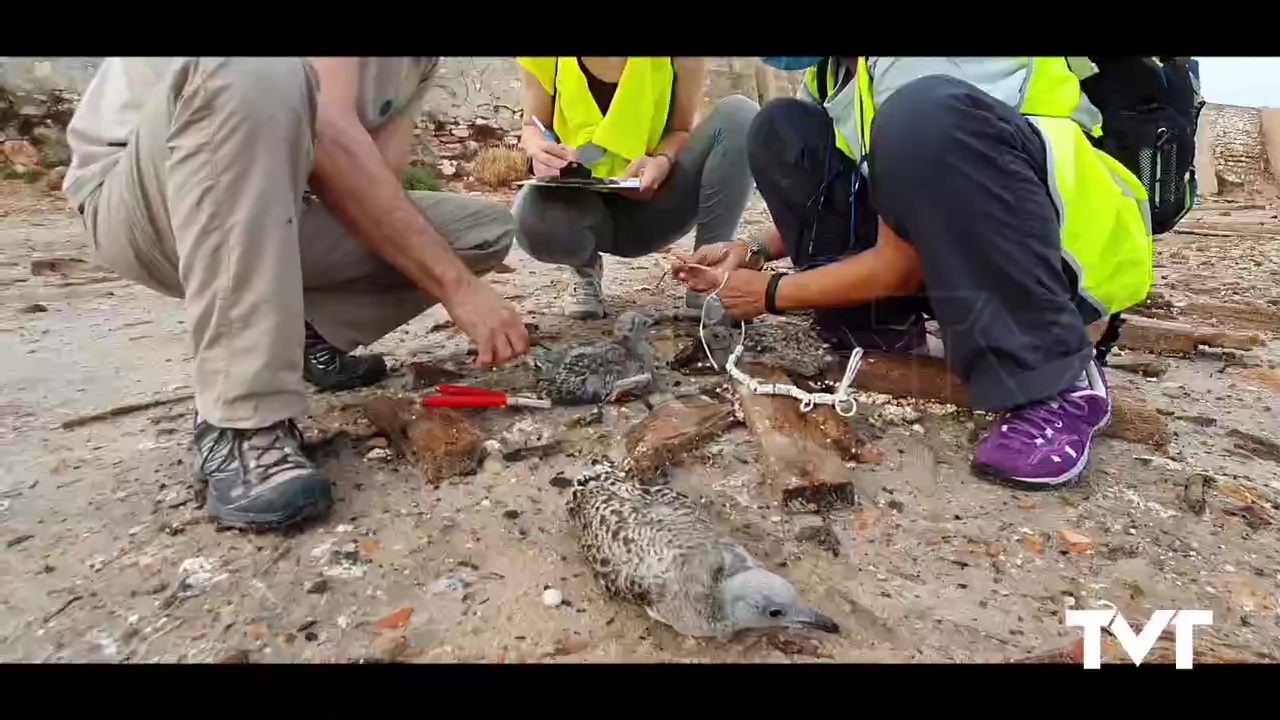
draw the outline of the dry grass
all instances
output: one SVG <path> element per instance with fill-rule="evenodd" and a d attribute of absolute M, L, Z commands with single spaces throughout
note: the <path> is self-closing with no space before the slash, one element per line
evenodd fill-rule
<path fill-rule="evenodd" d="M 528 176 L 526 155 L 520 150 L 500 147 L 486 147 L 479 152 L 472 166 L 472 175 L 474 179 L 484 185 L 495 188 L 506 187 Z"/>

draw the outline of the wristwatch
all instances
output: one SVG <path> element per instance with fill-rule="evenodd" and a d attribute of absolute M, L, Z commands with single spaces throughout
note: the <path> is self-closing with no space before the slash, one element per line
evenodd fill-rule
<path fill-rule="evenodd" d="M 747 256 L 744 265 L 747 269 L 758 271 L 762 269 L 769 260 L 769 255 L 767 247 L 762 237 L 758 235 L 748 239 L 744 242 L 747 252 Z"/>

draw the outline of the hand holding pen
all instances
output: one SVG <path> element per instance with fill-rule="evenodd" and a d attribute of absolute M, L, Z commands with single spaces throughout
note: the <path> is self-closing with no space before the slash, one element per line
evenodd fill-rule
<path fill-rule="evenodd" d="M 533 163 L 534 175 L 538 177 L 557 176 L 562 168 L 575 161 L 573 150 L 557 142 L 555 137 L 542 123 L 537 117 L 533 115 L 532 120 L 536 127 L 540 132 L 540 136 L 536 137 L 526 136 L 526 149 Z"/>

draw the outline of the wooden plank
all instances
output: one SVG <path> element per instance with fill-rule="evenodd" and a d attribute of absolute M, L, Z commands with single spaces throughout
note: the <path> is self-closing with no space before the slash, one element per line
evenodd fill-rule
<path fill-rule="evenodd" d="M 745 385 L 735 382 L 743 418 L 757 444 L 759 460 L 764 476 L 788 510 L 824 512 L 834 508 L 856 504 L 858 497 L 852 471 L 845 463 L 841 448 L 855 446 L 847 421 L 828 406 L 820 406 L 807 413 L 801 412 L 798 401 L 790 397 L 754 395 Z M 792 383 L 785 372 L 777 368 L 758 365 L 745 365 L 740 369 L 764 382 Z"/>
<path fill-rule="evenodd" d="M 641 420 L 627 429 L 624 440 L 627 455 L 625 469 L 629 478 L 641 484 L 649 484 L 656 480 L 667 467 L 696 450 L 702 443 L 726 429 L 734 422 L 732 407 L 728 404 L 697 396 L 671 399 L 655 407 Z"/>
<path fill-rule="evenodd" d="M 1187 324 L 1126 314 L 1117 346 L 1123 349 L 1154 353 L 1194 354 L 1199 346 L 1206 346 L 1247 351 L 1262 346 L 1263 338 L 1258 333 L 1233 331 L 1214 328 L 1192 326 Z M 1090 326 L 1089 336 L 1096 341 L 1106 323 L 1100 322 Z"/>
<path fill-rule="evenodd" d="M 965 386 L 948 371 L 944 360 L 930 357 L 908 357 L 868 351 L 855 380 L 855 388 L 896 397 L 907 397 L 970 408 Z M 1112 388 L 1112 419 L 1100 434 L 1132 442 L 1159 447 L 1167 445 L 1171 437 L 1167 420 L 1154 409 L 1139 399 L 1127 396 L 1122 391 Z M 828 372 L 827 378 L 838 383 L 843 367 L 834 366 Z"/>

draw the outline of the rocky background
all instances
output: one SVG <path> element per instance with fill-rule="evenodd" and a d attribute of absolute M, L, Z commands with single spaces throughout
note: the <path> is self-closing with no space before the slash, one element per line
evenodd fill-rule
<path fill-rule="evenodd" d="M 517 66 L 512 58 L 497 57 L 447 58 L 416 132 L 421 141 L 414 165 L 422 169 L 413 181 L 422 187 L 455 186 L 461 189 L 505 189 L 524 176 L 524 160 L 517 146 L 521 117 Z M 0 173 L 26 177 L 54 189 L 58 186 L 68 157 L 63 132 L 79 94 L 93 77 L 99 57 L 0 58 L 0 137 L 4 142 Z M 1201 117 L 1196 161 L 1202 196 L 1277 196 L 1276 174 L 1280 161 L 1280 110 L 1208 104 Z M 716 57 L 710 67 L 706 97 L 707 106 L 729 94 L 743 94 L 760 102 L 797 92 L 800 74 L 773 70 L 753 57 Z"/>
<path fill-rule="evenodd" d="M 517 145 L 521 121 L 518 68 L 513 58 L 489 57 L 447 57 L 415 133 L 420 140 L 413 165 L 426 171 L 412 172 L 406 183 L 418 187 L 458 186 L 462 189 L 506 189 L 525 176 L 525 160 Z M 99 58 L 77 57 L 45 58 L 0 58 L 0 134 L 6 145 L 0 163 L 6 174 L 23 176 L 56 190 L 68 158 L 64 132 L 78 95 L 92 78 Z M 730 94 L 742 94 L 762 102 L 777 96 L 795 94 L 800 74 L 777 71 L 754 58 L 723 57 L 713 59 L 707 82 L 706 105 Z"/>

